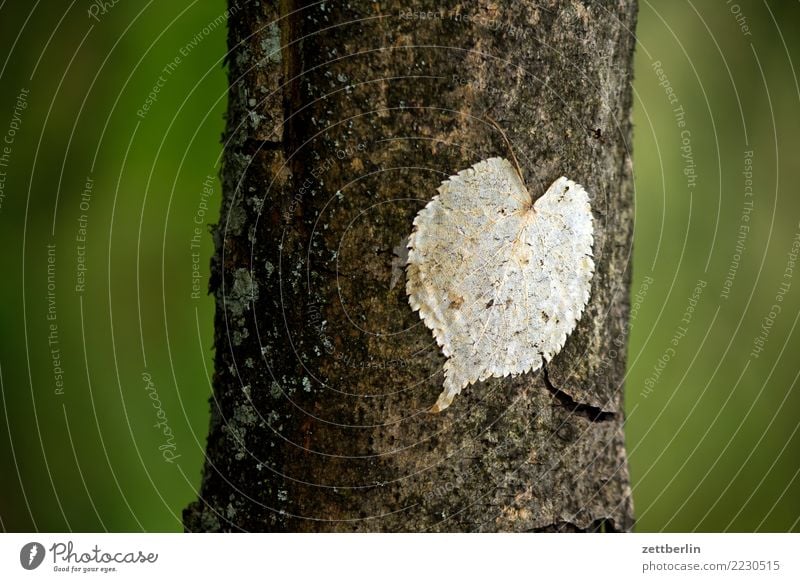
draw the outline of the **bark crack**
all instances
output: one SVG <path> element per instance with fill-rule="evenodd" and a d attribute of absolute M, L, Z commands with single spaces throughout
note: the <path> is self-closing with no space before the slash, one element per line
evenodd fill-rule
<path fill-rule="evenodd" d="M 567 392 L 553 385 L 549 377 L 546 363 L 543 362 L 542 368 L 545 385 L 554 397 L 562 406 L 578 416 L 585 418 L 591 422 L 606 422 L 614 420 L 616 416 L 615 412 L 601 409 L 602 408 L 575 401 Z"/>
<path fill-rule="evenodd" d="M 245 147 L 253 149 L 259 149 L 277 150 L 283 148 L 283 142 L 278 140 L 264 139 L 260 139 L 252 137 L 248 137 L 245 141 Z"/>
<path fill-rule="evenodd" d="M 613 519 L 608 518 L 596 519 L 586 527 L 582 527 L 570 521 L 558 521 L 542 526 L 534 528 L 529 532 L 534 533 L 619 533 L 620 531 L 616 526 Z"/>

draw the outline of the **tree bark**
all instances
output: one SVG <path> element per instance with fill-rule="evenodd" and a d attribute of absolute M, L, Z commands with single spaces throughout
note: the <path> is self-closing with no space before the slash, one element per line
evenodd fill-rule
<path fill-rule="evenodd" d="M 221 222 L 216 228 L 210 287 L 216 298 L 214 396 L 200 498 L 183 512 L 187 531 L 626 531 L 634 524 L 623 433 L 623 395 L 632 222 L 631 83 L 636 4 L 625 2 L 567 1 L 417 0 L 411 3 L 359 0 L 307 4 L 293 0 L 231 1 L 228 60 L 230 87 L 225 149 Z M 414 217 L 448 176 L 488 157 L 511 157 L 499 126 L 507 135 L 534 198 L 562 174 L 582 184 L 591 195 L 595 225 L 595 272 L 589 305 L 563 350 L 540 372 L 481 382 L 466 388 L 443 414 L 426 413 L 441 391 L 443 355 L 406 299 L 402 251 Z"/>

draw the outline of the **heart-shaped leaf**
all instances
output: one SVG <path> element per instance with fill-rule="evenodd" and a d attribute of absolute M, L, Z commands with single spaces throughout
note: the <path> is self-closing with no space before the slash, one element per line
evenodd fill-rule
<path fill-rule="evenodd" d="M 592 258 L 593 224 L 588 195 L 581 186 L 562 176 L 535 203 L 511 163 L 503 158 L 491 158 L 480 162 L 441 183 L 437 195 L 417 214 L 409 241 L 406 288 L 410 304 L 432 332 L 446 358 L 444 388 L 431 412 L 443 411 L 465 386 L 492 376 L 501 377 L 536 370 L 560 351 L 588 302 L 594 266 Z"/>

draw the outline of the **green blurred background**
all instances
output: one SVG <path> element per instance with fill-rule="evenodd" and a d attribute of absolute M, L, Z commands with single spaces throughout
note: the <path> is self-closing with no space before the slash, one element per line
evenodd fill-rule
<path fill-rule="evenodd" d="M 180 513 L 199 486 L 210 393 L 213 300 L 192 296 L 194 283 L 206 287 L 211 243 L 204 226 L 193 247 L 196 221 L 215 222 L 219 201 L 218 170 L 226 91 L 224 1 L 120 2 L 103 12 L 92 3 L 0 2 L 1 59 L 0 133 L 14 138 L 0 161 L 0 240 L 3 269 L 0 354 L 0 528 L 5 531 L 181 531 Z M 789 254 L 800 229 L 800 163 L 800 89 L 792 61 L 800 62 L 799 40 L 793 29 L 800 18 L 798 2 L 664 1 L 640 4 L 635 84 L 636 223 L 632 323 L 627 381 L 627 434 L 639 531 L 799 531 L 800 504 L 797 364 L 800 275 Z M 77 290 L 80 246 L 85 246 L 85 289 Z M 144 111 L 149 92 L 159 84 L 156 100 Z M 64 390 L 57 388 L 54 363 L 59 366 Z"/>

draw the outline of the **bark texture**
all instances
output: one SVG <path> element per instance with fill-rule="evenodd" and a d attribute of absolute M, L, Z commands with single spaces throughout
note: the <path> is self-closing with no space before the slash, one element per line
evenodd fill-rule
<path fill-rule="evenodd" d="M 285 0 L 239 1 L 229 23 L 229 96 L 221 221 L 216 228 L 211 288 L 217 300 L 214 393 L 206 463 L 199 499 L 184 511 L 187 531 L 624 531 L 633 527 L 632 506 L 624 444 L 622 407 L 632 223 L 631 80 L 636 4 L 628 1 L 366 1 L 307 3 Z M 413 219 L 444 178 L 487 157 L 511 155 L 493 120 L 507 133 L 532 195 L 540 195 L 561 174 L 583 184 L 594 200 L 596 272 L 588 308 L 561 353 L 541 372 L 479 383 L 467 388 L 442 415 L 426 413 L 441 391 L 443 356 L 406 298 L 401 252 Z"/>

